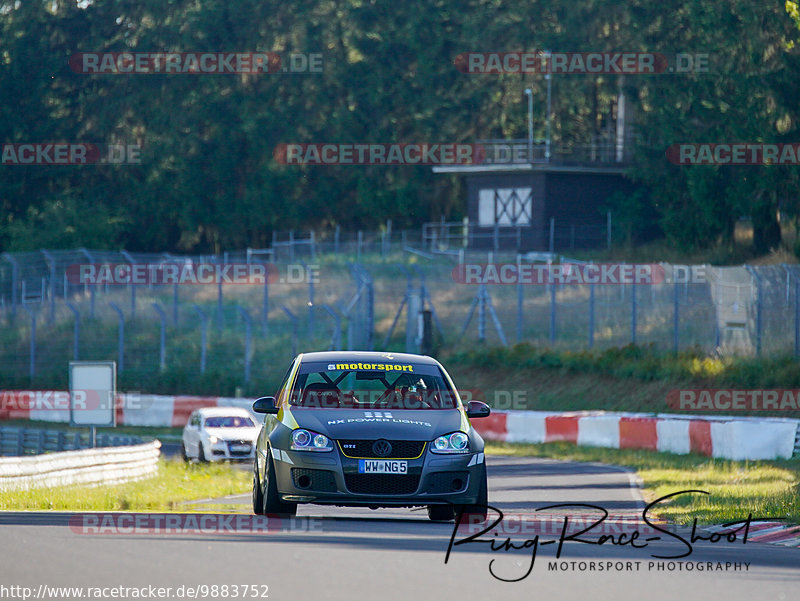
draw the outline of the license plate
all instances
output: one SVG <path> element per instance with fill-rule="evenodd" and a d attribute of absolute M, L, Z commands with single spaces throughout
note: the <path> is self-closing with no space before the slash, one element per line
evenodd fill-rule
<path fill-rule="evenodd" d="M 387 460 L 363 460 L 359 460 L 359 473 L 401 474 L 407 474 L 407 461 Z"/>
<path fill-rule="evenodd" d="M 231 447 L 231 451 L 234 452 L 248 452 L 252 449 L 250 445 L 232 445 Z"/>

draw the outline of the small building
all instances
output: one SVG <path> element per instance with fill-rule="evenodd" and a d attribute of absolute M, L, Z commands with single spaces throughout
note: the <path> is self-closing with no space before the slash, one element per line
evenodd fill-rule
<path fill-rule="evenodd" d="M 606 247 L 609 243 L 613 217 L 608 213 L 608 200 L 616 192 L 631 194 L 640 187 L 625 176 L 630 157 L 622 144 L 598 144 L 570 148 L 568 152 L 555 151 L 551 157 L 545 144 L 529 145 L 525 140 L 492 140 L 479 142 L 485 150 L 485 158 L 480 164 L 436 166 L 433 173 L 459 174 L 465 177 L 467 215 L 469 219 L 469 247 L 475 249 L 561 252 L 573 249 Z"/>

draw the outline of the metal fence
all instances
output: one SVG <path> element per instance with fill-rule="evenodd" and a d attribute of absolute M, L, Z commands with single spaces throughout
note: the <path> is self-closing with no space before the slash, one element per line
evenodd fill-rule
<path fill-rule="evenodd" d="M 689 266 L 663 265 L 664 280 L 649 285 L 555 284 L 462 284 L 453 272 L 460 263 L 569 261 L 548 253 L 502 256 L 488 252 L 429 252 L 421 238 L 380 232 L 334 236 L 276 236 L 276 246 L 212 256 L 185 256 L 85 250 L 6 254 L 0 262 L 0 377 L 21 384 L 42 376 L 66 378 L 68 360 L 117 360 L 119 373 L 148 375 L 174 368 L 188 375 L 227 370 L 247 384 L 255 370 L 272 369 L 300 351 L 335 349 L 420 350 L 423 341 L 419 315 L 429 310 L 436 347 L 513 344 L 521 341 L 563 349 L 607 348 L 631 343 L 655 345 L 668 351 L 700 346 L 704 351 L 748 355 L 800 355 L 800 268 L 794 265 L 718 268 L 706 267 L 703 279 L 691 280 Z M 276 275 L 263 283 L 81 285 L 68 276 L 78 263 L 264 264 Z"/>

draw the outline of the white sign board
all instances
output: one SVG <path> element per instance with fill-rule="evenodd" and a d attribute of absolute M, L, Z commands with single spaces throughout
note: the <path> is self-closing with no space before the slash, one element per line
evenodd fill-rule
<path fill-rule="evenodd" d="M 78 361 L 69 363 L 70 373 L 70 426 L 116 427 L 116 420 L 115 402 L 116 394 L 116 363 L 112 361 Z"/>

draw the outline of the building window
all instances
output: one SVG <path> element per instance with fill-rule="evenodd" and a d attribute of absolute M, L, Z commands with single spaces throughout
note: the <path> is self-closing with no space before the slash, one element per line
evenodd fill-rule
<path fill-rule="evenodd" d="M 496 224 L 500 226 L 530 226 L 532 216 L 532 188 L 503 188 L 501 189 L 480 189 L 479 194 L 478 221 L 480 226 L 492 227 Z"/>

